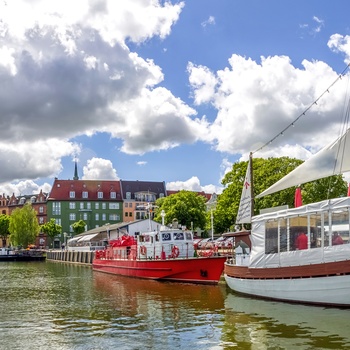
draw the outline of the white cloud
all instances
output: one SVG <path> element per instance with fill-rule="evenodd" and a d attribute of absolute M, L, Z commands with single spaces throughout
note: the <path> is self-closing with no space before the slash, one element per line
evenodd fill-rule
<path fill-rule="evenodd" d="M 215 25 L 215 17 L 213 16 L 209 16 L 209 18 L 205 21 L 200 24 L 202 25 L 200 26 L 205 27 L 209 25 Z"/>
<path fill-rule="evenodd" d="M 116 171 L 113 167 L 113 163 L 109 160 L 98 158 L 93 158 L 89 160 L 88 159 L 87 165 L 83 167 L 83 174 L 82 179 L 87 180 L 104 180 L 109 179 L 107 180 L 119 179 Z"/>
<path fill-rule="evenodd" d="M 24 180 L 26 181 L 22 181 L 15 183 L 5 183 L 0 186 L 0 195 L 5 194 L 5 196 L 10 196 L 13 194 L 16 196 L 32 194 L 39 194 L 42 189 L 43 194 L 44 193 L 49 193 L 51 190 L 51 185 L 47 183 L 40 185 L 37 184 L 31 180 Z"/>
<path fill-rule="evenodd" d="M 171 28 L 177 21 L 184 5 L 183 1 L 173 5 L 169 2 L 141 1 L 126 2 L 109 0 L 99 2 L 86 0 L 67 1 L 63 0 L 54 2 L 41 0 L 14 0 L 0 3 L 0 34 L 2 41 L 0 52 L 0 80 L 5 82 L 0 89 L 0 160 L 2 164 L 2 182 L 24 178 L 32 179 L 56 175 L 61 171 L 61 157 L 80 153 L 67 140 L 80 135 L 93 135 L 98 132 L 111 132 L 116 124 L 121 127 L 122 132 L 116 132 L 111 136 L 124 138 L 123 152 L 142 153 L 149 151 L 174 147 L 182 142 L 193 142 L 196 138 L 194 130 L 200 122 L 190 119 L 196 113 L 164 88 L 160 89 L 155 88 L 164 78 L 160 67 L 151 60 L 145 59 L 130 51 L 126 43 L 130 41 L 138 43 L 157 36 L 163 39 L 171 33 Z M 170 136 L 164 125 L 179 123 L 185 129 Z M 156 125 L 159 132 L 150 133 L 150 124 L 135 122 L 136 114 L 140 118 L 148 120 Z M 144 109 L 137 104 L 146 102 Z M 129 115 L 134 116 L 129 122 Z M 153 111 L 154 106 L 160 110 Z"/>
<path fill-rule="evenodd" d="M 333 50 L 335 52 L 341 52 L 345 54 L 346 56 L 345 61 L 348 65 L 350 61 L 350 36 L 348 35 L 344 36 L 339 34 L 335 34 L 330 37 L 330 38 L 327 44 L 329 48 Z"/>
<path fill-rule="evenodd" d="M 148 163 L 145 161 L 139 161 L 138 160 L 137 165 L 142 166 L 146 165 Z"/>
<path fill-rule="evenodd" d="M 204 191 L 206 193 L 217 193 L 217 194 L 221 193 L 223 188 L 219 186 L 211 185 L 202 186 L 198 177 L 194 176 L 189 179 L 185 181 L 180 181 L 168 182 L 166 185 L 166 189 L 175 191 L 186 190 L 191 191 L 200 192 Z"/>
<path fill-rule="evenodd" d="M 286 126 L 290 124 L 311 105 L 337 78 L 338 74 L 323 62 L 316 61 L 312 62 L 306 60 L 302 61 L 303 69 L 295 68 L 288 57 L 284 56 L 262 57 L 260 63 L 238 55 L 232 55 L 229 61 L 230 66 L 216 72 L 209 72 L 207 67 L 191 65 L 189 80 L 192 84 L 193 93 L 196 97 L 209 84 L 208 90 L 213 90 L 212 80 L 216 80 L 215 91 L 204 98 L 199 98 L 195 100 L 202 103 L 210 101 L 218 111 L 215 121 L 208 127 L 209 133 L 205 135 L 200 134 L 203 141 L 209 141 L 213 143 L 218 151 L 233 154 L 247 154 L 258 149 L 281 132 Z M 306 158 L 310 150 L 313 152 L 331 141 L 339 131 L 339 126 L 342 122 L 341 114 L 345 91 L 346 79 L 342 79 L 337 82 L 295 125 L 275 140 L 272 144 L 256 154 L 257 157 L 276 155 L 281 156 L 285 155 Z M 214 78 L 208 80 L 208 75 Z"/>

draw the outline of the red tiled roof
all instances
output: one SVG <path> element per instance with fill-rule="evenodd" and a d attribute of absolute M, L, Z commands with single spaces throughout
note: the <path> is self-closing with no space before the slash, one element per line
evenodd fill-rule
<path fill-rule="evenodd" d="M 122 200 L 121 193 L 120 184 L 120 180 L 65 180 L 55 179 L 51 192 L 49 196 L 49 200 L 101 200 L 101 198 L 98 198 L 98 192 L 103 192 L 103 196 L 102 200 L 111 199 L 110 194 L 112 192 L 116 192 L 116 198 L 113 200 Z M 88 198 L 83 198 L 82 194 L 84 190 L 88 192 Z M 70 191 L 75 191 L 75 198 L 70 198 Z"/>

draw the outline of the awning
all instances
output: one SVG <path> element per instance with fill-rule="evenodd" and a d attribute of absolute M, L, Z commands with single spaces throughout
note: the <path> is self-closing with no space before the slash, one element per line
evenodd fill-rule
<path fill-rule="evenodd" d="M 99 234 L 100 233 L 94 233 L 96 234 L 91 234 L 82 236 L 78 241 L 78 242 L 89 241 L 93 238 Z"/>

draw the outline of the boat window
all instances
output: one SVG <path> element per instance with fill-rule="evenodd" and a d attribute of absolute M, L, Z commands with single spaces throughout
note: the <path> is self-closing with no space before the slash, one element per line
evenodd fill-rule
<path fill-rule="evenodd" d="M 297 217 L 293 217 L 289 219 L 290 230 L 289 251 L 305 249 L 307 249 L 308 243 L 308 239 L 304 240 L 305 234 L 307 237 L 308 229 L 308 220 L 307 216 L 299 216 Z"/>
<path fill-rule="evenodd" d="M 322 232 L 322 227 L 321 223 L 322 217 L 320 213 L 310 214 L 310 248 L 318 248 L 323 246 L 323 239 L 324 235 Z"/>
<path fill-rule="evenodd" d="M 265 254 L 270 254 L 277 253 L 278 251 L 278 221 L 276 220 L 270 220 L 265 223 Z"/>
<path fill-rule="evenodd" d="M 174 232 L 173 235 L 174 240 L 184 240 L 184 233 L 182 232 Z"/>
<path fill-rule="evenodd" d="M 164 233 L 162 233 L 162 241 L 170 241 L 171 239 L 171 234 L 168 232 Z"/>
<path fill-rule="evenodd" d="M 279 251 L 282 252 L 286 252 L 288 249 L 288 245 L 287 226 L 287 219 L 283 218 L 279 220 Z"/>
<path fill-rule="evenodd" d="M 332 245 L 337 245 L 349 243 L 349 210 L 347 207 L 346 209 L 332 212 L 332 224 L 331 228 L 332 236 Z"/>
<path fill-rule="evenodd" d="M 184 233 L 186 234 L 186 240 L 192 241 L 192 234 L 189 232 Z"/>

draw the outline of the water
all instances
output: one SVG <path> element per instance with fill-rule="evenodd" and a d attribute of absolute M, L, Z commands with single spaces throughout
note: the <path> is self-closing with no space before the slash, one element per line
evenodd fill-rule
<path fill-rule="evenodd" d="M 217 286 L 205 286 L 184 284 L 164 283 L 112 276 L 92 271 L 90 267 L 51 262 L 35 263 L 1 262 L 0 267 L 0 298 L 1 302 L 0 317 L 0 349 L 65 349 L 82 349 L 86 350 L 113 349 L 247 349 L 255 350 L 272 349 L 350 349 L 350 333 L 349 328 L 350 310 L 296 305 L 258 300 L 239 296 L 227 290 L 224 284 Z"/>

